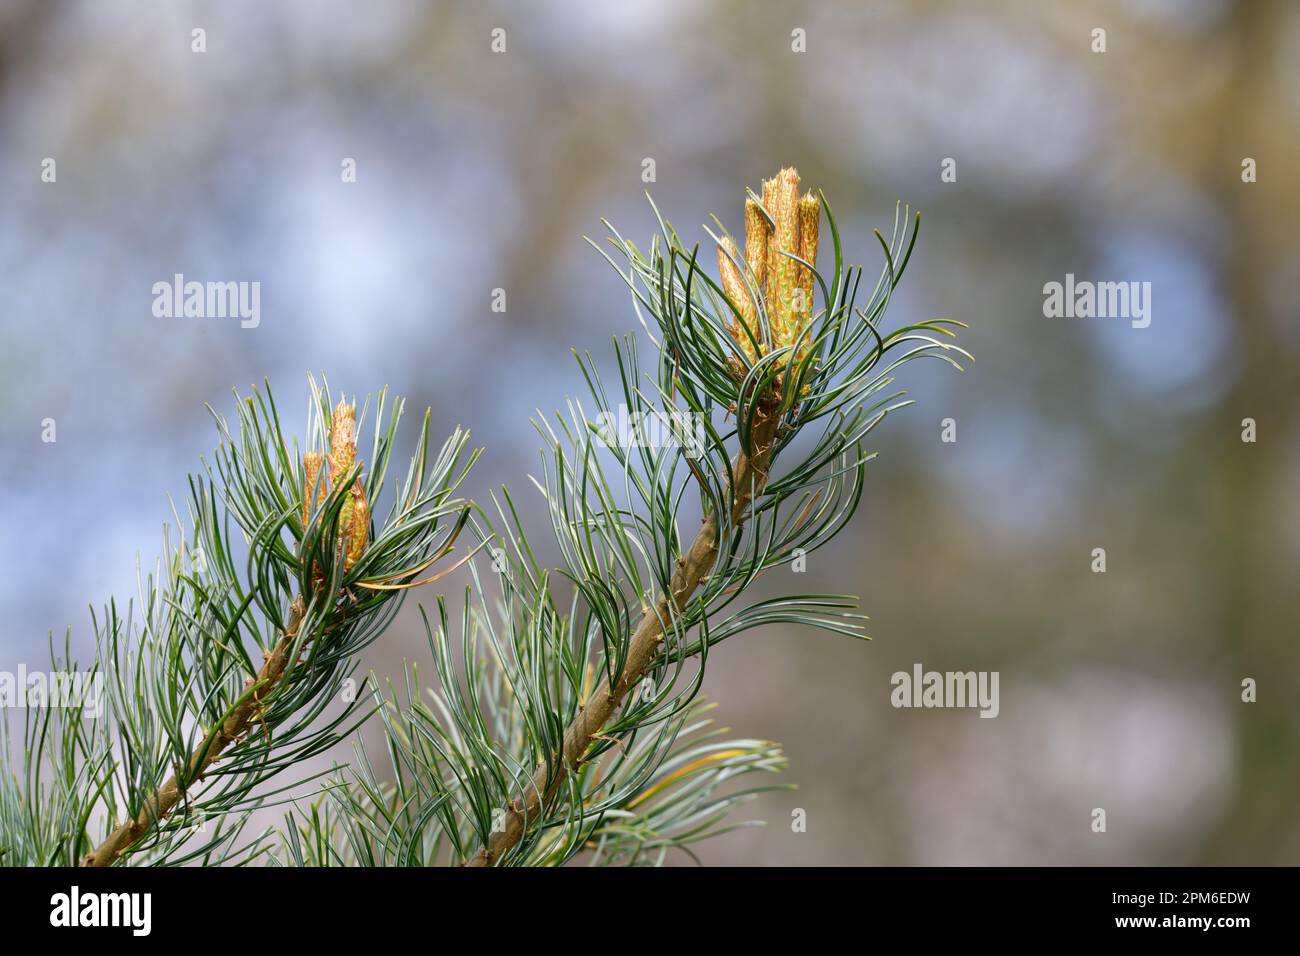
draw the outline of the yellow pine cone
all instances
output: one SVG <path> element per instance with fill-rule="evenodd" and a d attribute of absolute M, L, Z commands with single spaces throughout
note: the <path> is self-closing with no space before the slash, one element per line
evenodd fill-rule
<path fill-rule="evenodd" d="M 812 319 L 814 298 L 813 272 L 786 254 L 793 254 L 811 264 L 816 265 L 821 210 L 820 201 L 810 192 L 799 198 L 799 175 L 794 168 L 784 168 L 772 179 L 764 181 L 762 208 L 750 198 L 745 202 L 745 264 L 752 284 L 761 291 L 768 322 L 767 335 L 761 327 L 758 308 L 735 262 L 741 259 L 731 239 L 723 239 L 718 250 L 721 285 L 758 341 L 760 354 L 794 345 Z M 751 363 L 758 358 L 748 335 L 732 320 L 729 331 Z M 794 360 L 799 362 L 806 354 L 809 342 L 802 343 Z"/>
<path fill-rule="evenodd" d="M 809 192 L 798 203 L 799 243 L 797 253 L 802 260 L 815 265 L 817 256 L 820 218 L 820 201 Z M 792 312 L 794 320 L 791 325 L 789 339 L 782 344 L 789 345 L 796 341 L 811 321 L 814 301 L 814 276 L 812 270 L 796 262 L 799 294 L 795 298 Z M 811 338 L 807 338 L 797 349 L 796 361 L 802 361 L 811 343 Z"/>
<path fill-rule="evenodd" d="M 343 503 L 338 517 L 339 547 L 344 559 L 345 570 L 350 570 L 361 556 L 368 542 L 370 509 L 365 496 L 363 484 L 358 475 Z M 322 500 L 329 495 L 338 480 L 342 480 L 356 463 L 355 423 L 356 411 L 354 406 L 341 401 L 334 410 L 331 420 L 329 443 L 329 468 L 321 495 Z M 307 452 L 304 457 L 304 468 L 306 474 L 303 507 L 303 522 L 305 527 L 313 510 L 316 486 L 324 460 L 319 452 Z M 346 536 L 346 551 L 343 540 Z"/>
<path fill-rule="evenodd" d="M 754 342 L 762 342 L 762 334 L 757 321 L 756 307 L 736 262 L 742 261 L 733 241 L 727 236 L 718 247 L 718 265 L 722 288 L 726 296 L 736 305 L 741 315 L 741 320 L 731 317 L 730 332 L 752 363 L 758 356 Z"/>
<path fill-rule="evenodd" d="M 340 401 L 331 418 L 330 447 L 330 473 L 332 481 L 338 481 L 352 468 L 356 457 L 355 432 L 355 406 Z"/>
<path fill-rule="evenodd" d="M 369 509 L 359 477 L 353 485 L 351 496 L 351 511 L 345 558 L 345 570 L 350 570 L 360 558 L 367 544 L 369 529 Z"/>
<path fill-rule="evenodd" d="M 765 282 L 767 249 L 771 233 L 771 228 L 767 219 L 759 205 L 754 199 L 747 198 L 745 204 L 745 225 L 746 261 L 756 287 L 762 291 Z"/>
<path fill-rule="evenodd" d="M 799 180 L 797 172 L 792 167 L 780 170 L 776 178 L 763 182 L 763 203 L 774 221 L 775 226 L 767 248 L 767 272 L 764 290 L 764 298 L 775 347 L 787 344 L 792 337 L 791 332 L 795 291 L 798 286 L 798 265 L 784 253 L 798 253 L 799 241 L 799 221 L 797 212 Z"/>
<path fill-rule="evenodd" d="M 314 497 L 323 461 L 322 455 L 317 452 L 307 452 L 304 457 L 304 465 L 306 474 L 302 515 L 302 522 L 305 528 L 309 522 L 311 513 L 314 507 Z M 327 479 L 325 490 L 327 494 L 329 483 Z"/>

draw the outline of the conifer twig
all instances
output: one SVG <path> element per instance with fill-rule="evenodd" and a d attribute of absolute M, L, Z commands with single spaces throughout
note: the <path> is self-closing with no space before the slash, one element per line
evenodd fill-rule
<path fill-rule="evenodd" d="M 217 762 L 226 748 L 243 737 L 266 698 L 274 693 L 283 678 L 296 642 L 304 611 L 303 599 L 297 598 L 291 606 L 286 629 L 240 701 L 227 718 L 209 732 L 192 754 L 182 776 L 178 770 L 165 782 L 135 817 L 119 824 L 101 844 L 81 861 L 83 867 L 105 867 L 113 864 L 154 825 L 166 818 L 183 798 L 192 783 L 202 780 L 207 769 Z"/>
<path fill-rule="evenodd" d="M 719 529 L 715 516 L 706 516 L 692 544 L 679 560 L 671 580 L 671 591 L 660 595 L 654 608 L 644 613 L 631 637 L 626 666 L 614 685 L 604 677 L 565 734 L 562 759 L 555 763 L 556 772 L 552 775 L 544 765 L 537 770 L 525 798 L 509 807 L 501 824 L 487 844 L 464 865 L 471 867 L 490 867 L 523 838 L 530 820 L 544 801 L 553 798 L 566 772 L 577 767 L 592 742 L 622 704 L 630 690 L 642 680 L 659 654 L 666 623 L 686 604 L 717 561 Z M 762 419 L 755 423 L 755 454 L 752 458 L 741 450 L 734 465 L 735 485 L 732 491 L 732 525 L 739 529 L 752 500 L 764 491 L 778 417 L 770 407 Z"/>
<path fill-rule="evenodd" d="M 697 265 L 698 250 L 689 252 L 662 218 L 663 248 L 657 239 L 646 256 L 614 231 L 612 242 L 630 263 L 626 279 L 643 322 L 660 350 L 659 416 L 672 419 L 680 402 L 705 419 L 711 453 L 703 459 L 681 458 L 704 490 L 704 522 L 675 563 L 623 644 L 606 629 L 618 610 L 593 587 L 579 589 L 602 607 L 606 660 L 615 664 L 572 716 L 557 748 L 541 751 L 534 769 L 466 865 L 480 867 L 501 864 L 539 826 L 569 826 L 587 812 L 580 802 L 581 784 L 569 785 L 567 803 L 560 796 L 568 778 L 580 773 L 595 744 L 654 720 L 654 710 L 633 710 L 617 721 L 633 689 L 668 658 L 679 662 L 729 634 L 764 620 L 780 620 L 804 602 L 807 623 L 853 634 L 856 625 L 817 616 L 822 599 L 803 597 L 774 602 L 770 616 L 761 603 L 728 619 L 711 635 L 708 617 L 772 564 L 787 558 L 807 531 L 805 548 L 818 546 L 841 528 L 856 506 L 867 456 L 858 443 L 889 411 L 906 403 L 886 398 L 867 411 L 851 403 L 888 387 L 891 370 L 916 355 L 944 355 L 950 348 L 929 333 L 950 334 L 943 319 L 883 335 L 875 328 L 912 250 L 901 245 L 898 219 L 893 242 L 883 241 L 887 264 L 865 310 L 853 309 L 858 277 L 842 269 L 840 239 L 827 208 L 836 261 L 828 283 L 816 266 L 824 199 L 811 193 L 799 197 L 799 174 L 786 167 L 745 203 L 745 250 L 726 234 L 716 240 L 719 279 L 713 282 Z M 585 470 L 558 474 L 554 488 L 575 538 L 587 527 L 623 526 L 622 514 L 602 499 L 592 514 L 566 504 L 585 481 L 590 449 L 575 448 Z M 677 493 L 667 480 L 668 459 L 643 453 L 642 497 L 652 506 L 652 528 L 671 530 Z M 822 417 L 828 422 L 820 447 L 769 488 L 769 473 L 777 454 L 803 426 Z M 708 408 L 717 401 L 735 413 L 740 450 L 729 459 L 720 436 L 707 425 Z M 630 345 L 622 380 L 629 404 L 643 408 L 634 355 Z M 888 350 L 908 342 L 919 343 L 877 376 L 871 371 Z M 666 650 L 668 632 L 679 635 L 698 624 L 699 642 Z M 748 534 L 750 557 L 735 555 L 751 514 L 768 519 Z M 802 494 L 794 521 L 778 527 L 778 508 Z M 610 413 L 594 370 L 583 369 L 605 415 Z M 655 554 L 673 546 L 671 537 L 644 545 Z M 814 289 L 820 284 L 825 308 L 814 309 Z M 723 540 L 731 542 L 727 562 L 718 564 Z M 574 571 L 588 573 L 600 567 L 579 561 Z M 846 474 L 857 475 L 851 486 L 839 483 Z M 631 456 L 618 458 L 627 473 Z M 819 520 L 806 529 L 814 508 Z"/>
<path fill-rule="evenodd" d="M 435 620 L 425 622 L 437 683 L 430 687 L 410 665 L 399 686 L 377 696 L 392 774 L 380 774 L 362 747 L 352 773 L 288 828 L 284 846 L 287 861 L 428 866 L 446 862 L 474 866 L 561 865 L 583 853 L 593 865 L 661 863 L 667 854 L 734 827 L 723 817 L 769 785 L 736 791 L 727 782 L 747 773 L 780 771 L 785 763 L 776 744 L 741 739 L 697 750 L 691 742 L 707 654 L 719 642 L 761 625 L 791 623 L 864 638 L 855 598 L 846 595 L 789 593 L 744 604 L 740 596 L 757 578 L 818 549 L 845 527 L 861 501 L 870 454 L 862 442 L 889 413 L 910 403 L 889 386 L 902 364 L 925 356 L 960 367 L 951 319 L 932 319 L 884 332 L 880 321 L 912 252 L 917 224 L 900 203 L 890 240 L 877 233 L 886 263 L 862 307 L 857 305 L 862 269 L 845 265 L 834 218 L 821 195 L 800 195 L 798 174 L 784 168 L 745 204 L 745 250 L 720 228 L 716 280 L 664 219 L 645 252 L 606 223 L 614 253 L 601 251 L 622 276 L 656 355 L 643 365 L 636 336 L 617 338 L 612 386 L 589 354 L 575 353 L 596 411 L 571 398 L 564 413 L 533 420 L 544 443 L 541 474 L 534 478 L 562 558 L 554 569 L 540 563 L 509 491 L 494 499 L 495 515 L 476 512 L 475 531 L 492 546 L 491 578 L 469 563 L 473 584 L 457 622 L 440 597 Z M 834 252 L 830 268 L 816 267 L 822 214 Z M 696 499 L 701 517 L 686 535 L 684 512 Z"/>
<path fill-rule="evenodd" d="M 269 795 L 262 784 L 332 747 L 368 716 L 367 694 L 355 692 L 356 655 L 390 626 L 404 598 L 434 562 L 451 554 L 473 504 L 454 495 L 479 453 L 465 453 L 469 435 L 458 428 L 440 449 L 429 447 L 430 414 L 426 412 L 405 477 L 387 477 L 404 402 L 380 393 L 366 450 L 357 452 L 358 430 L 369 430 L 367 408 L 332 399 L 313 379 L 306 447 L 286 439 L 270 388 L 239 399 L 237 429 L 214 411 L 221 442 L 201 475 L 191 475 L 187 517 L 164 532 L 164 557 L 154 573 L 140 576 L 138 597 L 123 616 L 112 599 L 102 620 L 93 614 L 97 649 L 88 669 L 51 648 L 51 670 L 77 677 L 88 691 L 69 705 L 28 708 L 18 754 L 21 774 L 0 774 L 0 845 L 7 864 L 104 867 L 131 862 L 159 864 L 247 862 L 267 852 L 267 834 L 239 843 L 251 813 Z M 0 762 L 15 755 L 7 722 L 0 720 Z"/>

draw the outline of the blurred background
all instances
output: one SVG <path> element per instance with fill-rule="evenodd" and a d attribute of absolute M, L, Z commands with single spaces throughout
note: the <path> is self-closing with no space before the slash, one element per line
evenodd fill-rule
<path fill-rule="evenodd" d="M 91 647 L 88 605 L 133 594 L 137 558 L 152 567 L 170 504 L 216 440 L 204 402 L 229 411 L 230 391 L 269 378 L 292 429 L 306 424 L 306 371 L 325 371 L 335 389 L 366 393 L 385 385 L 432 409 L 437 433 L 463 423 L 488 450 L 472 482 L 477 495 L 505 481 L 526 500 L 539 449 L 528 418 L 582 391 L 570 346 L 599 352 L 637 324 L 621 280 L 583 241 L 606 217 L 639 243 L 655 229 L 645 188 L 684 235 L 702 240 L 709 212 L 737 231 L 745 189 L 789 163 L 830 198 L 853 261 L 880 268 L 874 226 L 888 233 L 899 197 L 924 210 L 920 242 L 887 323 L 949 315 L 969 322 L 970 371 L 911 367 L 902 380 L 918 403 L 877 430 L 864 509 L 830 548 L 812 555 L 798 589 L 860 594 L 873 642 L 864 644 L 801 628 L 770 628 L 722 645 L 712 656 L 705 689 L 736 734 L 783 741 L 797 792 L 769 795 L 750 808 L 768 826 L 736 832 L 699 848 L 710 864 L 1300 864 L 1300 599 L 1300 319 L 1296 303 L 1300 138 L 1300 5 L 1262 0 L 1099 2 L 646 3 L 174 2 L 3 0 L 0 13 L 0 670 L 44 666 L 48 631 Z M 1000 715 L 890 707 L 890 675 L 920 662 L 928 669 L 1000 671 Z M 190 279 L 261 282 L 261 322 L 154 318 L 151 286 L 180 272 Z M 1152 283 L 1152 323 L 1044 317 L 1043 286 L 1065 277 Z M 383 676 L 426 654 L 413 600 L 365 663 Z M 1258 681 L 1258 702 L 1241 702 L 1243 679 Z M 1107 833 L 1092 832 L 1092 808 L 1107 810 Z M 941 442 L 942 419 L 956 419 L 957 442 Z M 191 52 L 192 29 L 206 30 L 206 54 Z M 807 832 L 791 832 L 792 809 L 806 810 Z M 1242 419 L 1257 422 L 1258 441 L 1242 443 Z M 507 311 L 492 312 L 492 289 L 506 289 Z M 1107 573 L 1090 570 L 1097 547 L 1107 549 Z M 356 160 L 356 183 L 340 181 L 345 158 Z M 1258 182 L 1242 182 L 1244 159 L 1256 160 Z M 44 419 L 56 420 L 57 442 L 41 441 Z M 42 182 L 44 159 L 56 160 L 57 182 Z M 956 182 L 940 181 L 944 160 L 956 160 Z"/>

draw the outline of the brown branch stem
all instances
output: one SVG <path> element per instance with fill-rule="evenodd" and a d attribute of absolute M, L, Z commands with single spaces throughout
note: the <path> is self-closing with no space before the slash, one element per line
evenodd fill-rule
<path fill-rule="evenodd" d="M 82 867 L 104 867 L 112 865 L 147 833 L 151 826 L 166 819 L 185 796 L 188 787 L 200 779 L 230 745 L 243 737 L 255 719 L 268 695 L 276 689 L 285 674 L 305 609 L 300 596 L 291 604 L 287 627 L 254 679 L 252 693 L 219 725 L 211 730 L 190 756 L 184 775 L 174 774 L 149 798 L 136 816 L 119 824 L 99 846 L 80 861 Z"/>
<path fill-rule="evenodd" d="M 553 776 L 544 762 L 535 772 L 526 794 L 509 805 L 503 819 L 488 841 L 465 865 L 482 868 L 493 865 L 520 842 L 539 816 L 539 809 L 553 799 L 568 772 L 579 767 L 588 749 L 622 705 L 630 690 L 640 682 L 658 657 L 664 634 L 664 623 L 676 616 L 714 567 L 718 554 L 718 531 L 716 514 L 708 515 L 688 550 L 679 558 L 667 591 L 658 597 L 655 607 L 646 611 L 632 634 L 625 665 L 615 684 L 605 676 L 565 732 L 562 753 L 552 757 Z M 756 415 L 752 431 L 753 458 L 740 451 L 733 466 L 731 528 L 742 526 L 752 502 L 765 489 L 779 414 L 771 403 L 764 403 Z"/>

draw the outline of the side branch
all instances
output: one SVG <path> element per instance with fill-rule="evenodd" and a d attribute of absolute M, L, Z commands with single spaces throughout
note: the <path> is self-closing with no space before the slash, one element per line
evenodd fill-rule
<path fill-rule="evenodd" d="M 212 730 L 192 753 L 183 774 L 173 774 L 148 800 L 136 816 L 118 825 L 100 846 L 81 860 L 82 867 L 104 867 L 112 865 L 147 833 L 151 825 L 165 820 L 184 797 L 189 786 L 200 779 L 230 745 L 242 739 L 262 707 L 263 701 L 277 688 L 285 674 L 305 609 L 304 601 L 299 596 L 291 604 L 287 626 L 250 686 L 251 693 L 223 722 Z"/>
<path fill-rule="evenodd" d="M 631 688 L 637 686 L 659 656 L 664 632 L 663 622 L 676 616 L 711 571 L 717 560 L 718 523 L 716 514 L 707 515 L 690 548 L 679 558 L 670 582 L 670 591 L 659 595 L 655 607 L 644 614 L 633 633 L 624 669 L 612 687 L 608 677 L 602 679 L 565 733 L 562 754 L 554 755 L 552 776 L 544 763 L 536 770 L 526 794 L 508 807 L 501 825 L 482 849 L 464 864 L 471 867 L 492 866 L 519 843 L 538 818 L 540 808 L 553 799 L 568 772 L 579 767 L 589 747 L 622 706 Z M 760 408 L 753 427 L 753 458 L 740 451 L 734 464 L 730 527 L 739 529 L 747 516 L 750 504 L 765 489 L 779 414 L 766 403 Z"/>

